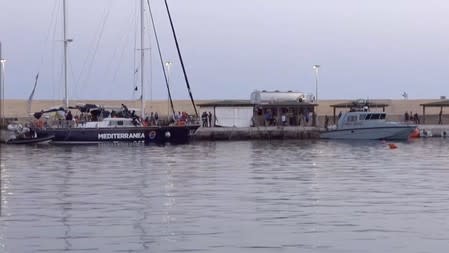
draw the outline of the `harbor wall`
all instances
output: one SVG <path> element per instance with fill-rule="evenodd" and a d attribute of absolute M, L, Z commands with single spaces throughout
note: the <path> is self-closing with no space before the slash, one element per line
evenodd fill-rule
<path fill-rule="evenodd" d="M 230 127 L 222 128 L 218 127 L 208 128 L 202 128 L 198 129 L 193 137 L 194 140 L 209 140 L 213 141 L 220 140 L 256 140 L 285 139 L 320 139 L 319 128 L 313 127 L 284 126 L 283 126 L 271 126 L 267 127 Z"/>

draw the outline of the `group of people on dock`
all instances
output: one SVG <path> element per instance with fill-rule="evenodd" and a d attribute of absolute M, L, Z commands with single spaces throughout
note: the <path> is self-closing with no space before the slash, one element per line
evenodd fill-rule
<path fill-rule="evenodd" d="M 291 126 L 314 126 L 316 123 L 316 116 L 315 112 L 306 110 L 302 111 L 297 115 L 293 115 L 292 113 L 287 111 L 283 111 L 278 115 L 273 114 L 272 110 L 268 109 L 263 113 L 263 126 L 280 126 L 278 125 L 286 126 L 290 125 Z M 258 125 L 255 120 L 253 117 L 253 125 Z M 260 115 L 261 111 L 256 114 Z"/>
<path fill-rule="evenodd" d="M 211 112 L 210 111 L 208 112 L 204 111 L 201 115 L 202 125 L 202 127 L 213 127 L 214 125 L 212 124 L 213 120 L 213 116 Z M 215 123 L 215 120 L 214 121 Z"/>
<path fill-rule="evenodd" d="M 411 121 L 416 124 L 420 124 L 420 122 L 419 115 L 416 113 L 413 114 L 412 112 L 408 113 L 410 112 L 405 112 L 404 114 L 404 118 L 405 122 L 407 122 Z"/>

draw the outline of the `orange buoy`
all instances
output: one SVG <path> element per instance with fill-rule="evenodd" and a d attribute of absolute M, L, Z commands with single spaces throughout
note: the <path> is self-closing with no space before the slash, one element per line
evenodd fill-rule
<path fill-rule="evenodd" d="M 393 143 L 389 143 L 388 145 L 390 149 L 394 149 L 398 148 L 396 144 Z"/>
<path fill-rule="evenodd" d="M 420 138 L 420 132 L 418 128 L 414 128 L 416 129 L 414 130 L 410 133 L 409 138 Z"/>

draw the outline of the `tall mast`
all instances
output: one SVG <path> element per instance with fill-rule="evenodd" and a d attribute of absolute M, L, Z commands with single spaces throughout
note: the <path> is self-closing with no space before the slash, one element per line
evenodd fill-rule
<path fill-rule="evenodd" d="M 191 98 L 192 105 L 195 112 L 196 117 L 198 117 L 198 114 L 193 97 L 185 68 L 182 56 L 180 50 L 176 34 L 175 29 L 173 23 L 168 5 L 167 0 L 164 0 L 167 12 L 169 18 L 170 24 L 175 42 L 179 58 L 183 72 L 190 98 Z"/>
<path fill-rule="evenodd" d="M 68 45 L 69 41 L 67 38 L 67 34 L 66 27 L 67 23 L 66 14 L 66 0 L 63 0 L 63 31 L 64 51 L 64 77 L 65 97 L 65 106 L 67 110 L 69 107 L 68 88 L 68 83 L 67 68 L 68 62 L 67 57 Z"/>
<path fill-rule="evenodd" d="M 141 67 L 140 71 L 141 77 L 141 98 L 140 96 L 141 104 L 141 116 L 143 120 L 145 114 L 144 109 L 145 111 L 144 96 L 144 47 L 144 0 L 141 0 L 140 7 L 140 23 L 141 33 L 140 35 L 141 39 L 140 43 L 141 59 Z"/>
<path fill-rule="evenodd" d="M 4 98 L 5 100 L 4 91 L 4 81 L 3 83 L 4 77 L 4 72 L 3 74 L 4 69 L 4 65 L 5 61 L 2 57 L 2 45 L 0 40 L 0 99 L 1 103 L 0 108 L 0 117 L 3 128 L 5 125 L 5 119 L 4 110 L 5 103 Z M 2 181 L 1 177 L 2 167 L 0 167 L 0 215 L 1 217 L 2 207 L 2 203 L 3 199 L 2 198 Z"/>

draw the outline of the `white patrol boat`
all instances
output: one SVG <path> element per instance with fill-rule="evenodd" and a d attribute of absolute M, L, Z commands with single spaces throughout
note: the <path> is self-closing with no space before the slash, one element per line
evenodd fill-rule
<path fill-rule="evenodd" d="M 338 120 L 337 125 L 329 128 L 327 130 L 320 133 L 320 137 L 324 139 L 343 139 L 366 140 L 404 140 L 408 139 L 411 133 L 416 129 L 416 125 L 397 122 L 392 122 L 386 121 L 386 112 L 371 112 L 366 108 L 359 111 L 352 110 L 341 115 Z"/>

